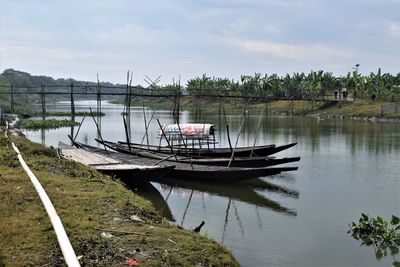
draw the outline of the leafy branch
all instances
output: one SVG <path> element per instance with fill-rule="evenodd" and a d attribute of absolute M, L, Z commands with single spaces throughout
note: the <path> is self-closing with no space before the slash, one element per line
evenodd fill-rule
<path fill-rule="evenodd" d="M 350 225 L 350 230 L 347 232 L 351 234 L 354 239 L 362 241 L 361 245 L 369 246 L 373 246 L 375 253 L 376 258 L 379 259 L 388 255 L 388 251 L 390 251 L 390 255 L 394 258 L 393 266 L 400 267 L 400 262 L 394 257 L 399 254 L 400 240 L 400 218 L 393 215 L 390 222 L 384 220 L 380 217 L 373 218 L 368 215 L 362 213 L 362 215 L 358 222 L 359 223 L 352 222 Z"/>

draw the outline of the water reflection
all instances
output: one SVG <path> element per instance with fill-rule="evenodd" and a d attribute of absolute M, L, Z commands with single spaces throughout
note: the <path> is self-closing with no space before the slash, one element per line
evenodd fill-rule
<path fill-rule="evenodd" d="M 145 181 L 137 182 L 133 182 L 132 179 L 123 179 L 123 177 L 118 177 L 123 180 L 126 186 L 140 196 L 150 201 L 153 205 L 156 210 L 165 218 L 170 221 L 175 221 L 175 219 L 167 203 L 167 202 L 158 190 L 149 182 Z"/>
<path fill-rule="evenodd" d="M 218 183 L 212 184 L 208 183 L 183 180 L 168 178 L 162 178 L 161 181 L 157 181 L 160 185 L 160 189 L 164 192 L 168 192 L 166 198 L 166 202 L 172 191 L 173 193 L 183 195 L 189 195 L 183 218 L 180 224 L 183 225 L 184 218 L 189 207 L 193 194 L 203 195 L 201 193 L 206 193 L 243 202 L 249 204 L 268 209 L 291 216 L 296 216 L 297 212 L 293 209 L 283 206 L 279 202 L 269 199 L 263 194 L 258 193 L 257 191 L 262 191 L 277 192 L 285 196 L 293 198 L 298 198 L 299 194 L 297 191 L 270 183 L 261 179 L 255 179 L 241 183 L 235 184 L 222 184 Z"/>

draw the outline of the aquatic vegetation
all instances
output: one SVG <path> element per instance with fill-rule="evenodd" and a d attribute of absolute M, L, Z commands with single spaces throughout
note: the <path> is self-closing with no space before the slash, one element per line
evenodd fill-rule
<path fill-rule="evenodd" d="M 73 113 L 71 112 L 64 112 L 61 111 L 57 112 L 47 112 L 43 115 L 48 116 L 73 116 L 71 115 L 78 116 L 89 116 L 93 115 L 94 116 L 105 116 L 105 114 L 106 113 L 93 111 L 92 113 L 88 111 L 78 112 Z M 34 116 L 41 116 L 44 114 L 41 112 L 32 112 L 34 113 L 29 113 L 29 115 Z"/>
<path fill-rule="evenodd" d="M 48 120 L 24 120 L 22 123 L 22 127 L 26 129 L 34 129 L 32 130 L 41 129 L 54 129 L 64 127 L 78 126 L 80 123 L 70 120 L 65 119 L 61 120 L 50 119 Z"/>
<path fill-rule="evenodd" d="M 362 216 L 357 223 L 353 222 L 350 225 L 350 230 L 347 232 L 352 234 L 353 238 L 362 241 L 361 245 L 369 246 L 373 246 L 375 253 L 377 259 L 387 256 L 389 251 L 394 260 L 393 266 L 400 267 L 400 262 L 394 257 L 399 254 L 400 240 L 400 218 L 393 215 L 390 222 L 384 220 L 380 217 L 374 218 L 362 213 Z"/>

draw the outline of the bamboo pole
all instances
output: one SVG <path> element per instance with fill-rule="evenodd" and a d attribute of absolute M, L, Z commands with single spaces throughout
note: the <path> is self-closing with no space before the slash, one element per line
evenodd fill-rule
<path fill-rule="evenodd" d="M 123 115 L 123 119 L 125 132 L 126 140 L 128 145 L 129 151 L 131 151 L 131 147 L 130 138 L 129 136 L 127 124 L 125 119 L 125 115 Z"/>
<path fill-rule="evenodd" d="M 98 134 L 103 144 L 105 150 L 107 154 L 108 156 L 109 154 L 109 153 L 106 147 L 105 143 L 101 134 L 101 132 L 97 123 L 94 117 L 91 107 L 89 107 L 90 113 L 93 120 L 96 126 Z"/>
<path fill-rule="evenodd" d="M 147 124 L 147 129 L 148 129 L 153 118 L 155 113 L 155 110 L 153 110 L 153 112 L 148 123 Z M 140 146 L 141 147 L 143 143 L 145 138 L 147 137 L 145 136 L 149 136 L 147 134 L 147 130 L 146 132 L 143 136 L 141 141 Z M 148 145 L 149 147 L 149 144 Z"/>
<path fill-rule="evenodd" d="M 73 139 L 74 142 L 77 137 L 79 133 L 81 126 L 82 125 L 84 120 L 86 116 L 87 115 L 84 115 L 79 126 L 76 134 Z"/>
<path fill-rule="evenodd" d="M 242 121 L 239 129 L 237 137 L 236 142 L 231 155 L 230 160 L 227 167 L 230 167 L 232 161 L 234 157 L 235 152 L 238 142 L 241 132 L 242 128 L 244 124 L 245 118 L 245 113 L 243 113 Z"/>
<path fill-rule="evenodd" d="M 143 99 L 142 106 L 144 121 L 145 129 L 145 133 L 147 144 L 148 149 L 150 148 L 149 144 L 148 129 L 146 114 L 144 103 L 144 101 Z"/>
<path fill-rule="evenodd" d="M 258 137 L 259 131 L 261 124 L 262 116 L 264 112 L 264 108 L 263 108 L 260 115 L 258 123 L 256 135 L 253 143 L 252 149 L 250 153 L 250 157 L 252 157 L 254 153 L 254 150 L 256 142 Z"/>
<path fill-rule="evenodd" d="M 70 87 L 70 93 L 71 109 L 71 115 L 74 116 L 75 114 L 74 98 L 74 89 L 73 82 L 71 82 Z"/>
<path fill-rule="evenodd" d="M 162 137 L 163 135 L 168 145 L 169 148 L 170 146 L 171 153 L 174 154 L 172 146 L 171 146 L 167 137 L 164 131 L 164 130 L 161 125 L 158 119 L 157 120 L 157 121 L 161 130 L 162 134 Z M 175 159 L 177 160 L 177 158 L 175 155 Z"/>
<path fill-rule="evenodd" d="M 46 102 L 45 97 L 45 86 L 43 85 L 41 85 L 41 94 L 42 110 L 42 114 L 44 120 L 45 117 L 46 111 L 45 104 L 46 106 L 45 100 Z"/>
<path fill-rule="evenodd" d="M 229 125 L 228 125 L 225 111 L 225 107 L 223 107 L 224 120 L 225 122 L 227 134 L 228 141 L 231 152 L 232 154 L 233 152 L 233 150 L 230 138 Z"/>

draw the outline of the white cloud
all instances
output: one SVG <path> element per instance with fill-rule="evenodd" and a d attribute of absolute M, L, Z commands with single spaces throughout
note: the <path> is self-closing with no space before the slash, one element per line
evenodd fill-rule
<path fill-rule="evenodd" d="M 397 23 L 393 22 L 389 24 L 389 34 L 394 37 L 400 37 L 400 23 Z"/>
<path fill-rule="evenodd" d="M 240 32 L 245 30 L 249 27 L 251 23 L 247 20 L 243 19 L 240 19 L 233 22 L 229 24 L 230 30 L 231 30 L 235 32 Z"/>
<path fill-rule="evenodd" d="M 301 44 L 285 43 L 268 41 L 250 40 L 245 40 L 231 39 L 229 42 L 240 48 L 243 51 L 251 53 L 261 54 L 269 56 L 276 58 L 287 59 L 295 61 L 316 61 L 329 60 L 348 59 L 352 57 L 352 54 L 344 48 L 320 44 L 313 44 L 307 45 Z"/>
<path fill-rule="evenodd" d="M 277 27 L 273 25 L 269 24 L 268 24 L 263 27 L 263 32 L 269 34 L 280 34 L 282 31 Z"/>

